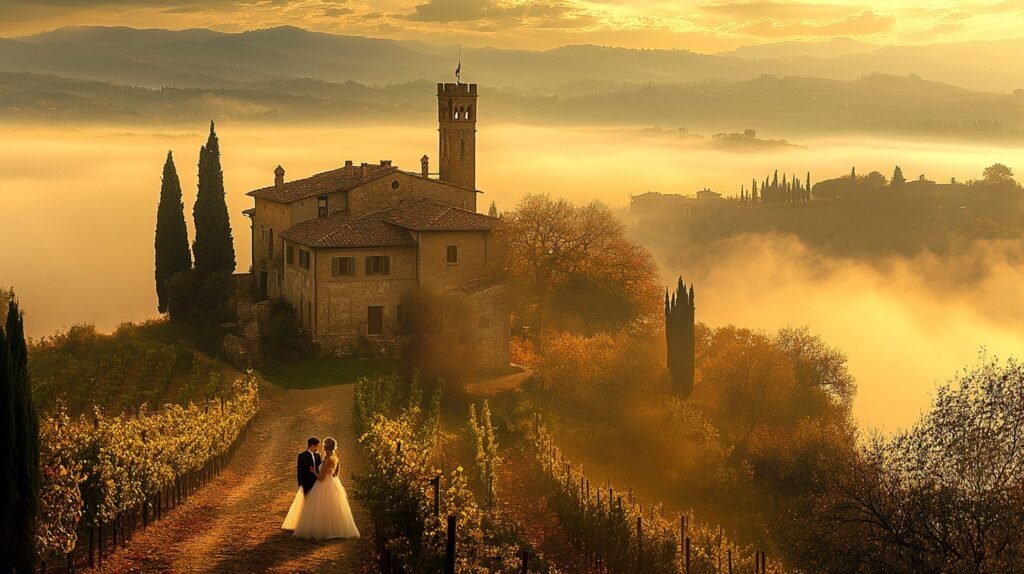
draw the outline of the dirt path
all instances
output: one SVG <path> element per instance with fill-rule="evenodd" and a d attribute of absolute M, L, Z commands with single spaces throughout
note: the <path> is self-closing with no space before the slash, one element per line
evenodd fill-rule
<path fill-rule="evenodd" d="M 498 469 L 499 495 L 504 506 L 514 516 L 521 535 L 553 566 L 560 572 L 568 574 L 591 574 L 593 570 L 582 556 L 573 549 L 556 516 L 548 506 L 540 482 L 539 470 L 531 454 L 522 446 L 516 445 L 503 450 L 501 455 L 504 460 Z"/>
<path fill-rule="evenodd" d="M 362 462 L 358 456 L 351 420 L 353 385 L 345 385 L 307 390 L 284 390 L 265 383 L 261 388 L 263 402 L 260 414 L 230 464 L 218 478 L 156 524 L 135 536 L 125 548 L 116 552 L 100 572 L 365 572 L 372 560 L 370 516 L 353 495 L 352 474 L 362 471 Z M 294 539 L 279 528 L 297 489 L 294 468 L 296 455 L 305 448 L 305 439 L 311 435 L 336 438 L 342 466 L 341 480 L 348 490 L 355 518 L 364 537 L 360 540 L 317 542 Z"/>
<path fill-rule="evenodd" d="M 517 388 L 521 385 L 533 375 L 533 371 L 529 367 L 521 366 L 515 366 L 516 371 L 511 373 L 494 376 L 489 376 L 468 382 L 465 386 L 466 391 L 471 394 L 484 397 L 497 394 L 505 391 Z"/>

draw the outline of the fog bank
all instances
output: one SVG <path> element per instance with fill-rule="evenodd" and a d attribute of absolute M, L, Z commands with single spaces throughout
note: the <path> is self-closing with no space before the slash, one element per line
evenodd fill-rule
<path fill-rule="evenodd" d="M 671 255 L 655 250 L 667 282 L 680 273 L 686 282 L 696 282 L 698 319 L 714 327 L 729 324 L 772 331 L 788 326 L 805 326 L 848 355 L 850 369 L 859 384 L 853 410 L 859 424 L 890 431 L 912 424 L 929 404 L 936 383 L 947 381 L 961 369 L 975 362 L 982 349 L 1001 357 L 1024 354 L 1024 245 L 1019 241 L 981 242 L 960 248 L 945 258 L 926 253 L 913 258 L 888 257 L 873 261 L 832 258 L 811 249 L 791 235 L 743 235 L 707 247 L 688 255 Z"/>

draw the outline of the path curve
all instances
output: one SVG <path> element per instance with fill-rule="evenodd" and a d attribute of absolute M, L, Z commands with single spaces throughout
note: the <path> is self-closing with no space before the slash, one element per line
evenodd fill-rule
<path fill-rule="evenodd" d="M 110 557 L 99 572 L 325 572 L 346 573 L 367 572 L 372 561 L 370 515 L 353 495 L 352 474 L 363 471 L 362 460 L 358 455 L 352 422 L 353 384 L 306 390 L 284 390 L 267 383 L 261 383 L 261 411 L 227 468 L 218 477 L 159 522 L 140 532 L 123 548 Z M 306 437 L 313 436 L 333 436 L 338 442 L 338 452 L 342 466 L 342 482 L 347 488 L 355 519 L 363 539 L 320 542 L 297 540 L 279 529 L 297 489 L 295 481 L 295 456 L 305 448 Z"/>
<path fill-rule="evenodd" d="M 513 372 L 496 375 L 488 375 L 471 380 L 465 384 L 465 389 L 469 394 L 479 396 L 490 396 L 518 388 L 533 375 L 533 370 L 527 366 L 513 364 Z"/>

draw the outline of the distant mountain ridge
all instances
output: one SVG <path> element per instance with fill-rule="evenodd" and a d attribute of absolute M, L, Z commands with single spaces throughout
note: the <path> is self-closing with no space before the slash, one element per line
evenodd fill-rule
<path fill-rule="evenodd" d="M 801 57 L 824 58 L 830 58 L 847 55 L 868 53 L 880 48 L 880 46 L 844 37 L 817 42 L 807 41 L 789 41 L 747 46 L 743 46 L 732 51 L 719 53 L 719 55 L 740 57 L 744 59 L 763 60 L 783 58 L 797 58 Z"/>
<path fill-rule="evenodd" d="M 529 92 L 481 87 L 488 115 L 493 121 L 538 124 L 651 127 L 664 137 L 690 138 L 697 133 L 741 132 L 749 128 L 799 144 L 802 137 L 845 134 L 910 135 L 950 141 L 964 139 L 1018 144 L 1024 140 L 1024 93 L 1014 95 L 979 92 L 905 76 L 870 75 L 851 82 L 816 78 L 762 76 L 741 82 L 720 80 L 622 87 L 572 97 L 540 95 Z M 433 116 L 436 104 L 429 96 L 435 84 L 427 80 L 373 87 L 351 81 L 335 83 L 312 79 L 280 78 L 251 83 L 243 88 L 148 88 L 38 74 L 0 72 L 0 122 L 107 122 L 131 124 L 184 122 L 202 124 L 212 118 L 235 121 L 303 123 L 404 121 Z"/>
<path fill-rule="evenodd" d="M 236 33 L 219 32 L 203 29 L 170 30 L 117 27 L 71 27 L 20 38 L 0 39 L 0 71 L 38 73 L 151 87 L 238 88 L 254 82 L 298 78 L 380 85 L 421 80 L 452 80 L 458 47 L 419 42 L 338 35 L 287 26 Z M 1016 54 L 1024 53 L 1024 39 L 927 46 L 877 46 L 841 37 L 827 42 L 785 42 L 740 48 L 730 53 L 708 55 L 682 50 L 643 50 L 586 45 L 574 45 L 543 51 L 479 48 L 462 50 L 464 80 L 492 86 L 544 94 L 577 95 L 652 83 L 675 83 L 714 80 L 749 80 L 764 74 L 850 80 L 875 73 L 911 75 L 981 91 L 1008 92 L 1024 87 L 1024 69 L 1015 63 Z"/>

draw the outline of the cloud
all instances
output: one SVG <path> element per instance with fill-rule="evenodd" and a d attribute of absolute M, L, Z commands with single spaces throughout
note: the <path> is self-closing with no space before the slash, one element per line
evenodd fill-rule
<path fill-rule="evenodd" d="M 830 18 L 835 19 L 844 18 L 865 8 L 847 5 L 810 3 L 797 1 L 785 2 L 766 0 L 753 0 L 751 1 L 717 2 L 713 4 L 707 4 L 700 7 L 702 11 L 712 14 L 747 21 L 753 20 L 806 19 Z"/>
<path fill-rule="evenodd" d="M 482 20 L 503 21 L 517 21 L 522 22 L 528 19 L 572 19 L 576 14 L 576 9 L 568 3 L 557 0 L 528 1 L 513 3 L 503 3 L 496 0 L 427 0 L 426 3 L 415 5 L 415 12 L 409 15 L 410 20 L 429 22 L 461 22 Z"/>
<path fill-rule="evenodd" d="M 808 22 L 797 22 L 789 24 L 781 24 L 775 20 L 767 19 L 740 27 L 736 32 L 763 37 L 798 37 L 815 36 L 820 37 L 843 36 L 861 36 L 889 32 L 897 19 L 892 16 L 881 16 L 870 10 L 857 15 L 847 17 L 839 21 L 823 24 L 819 24 Z"/>
<path fill-rule="evenodd" d="M 348 7 L 341 6 L 335 7 L 326 8 L 322 11 L 322 15 L 326 17 L 337 17 L 354 13 L 354 9 Z"/>

